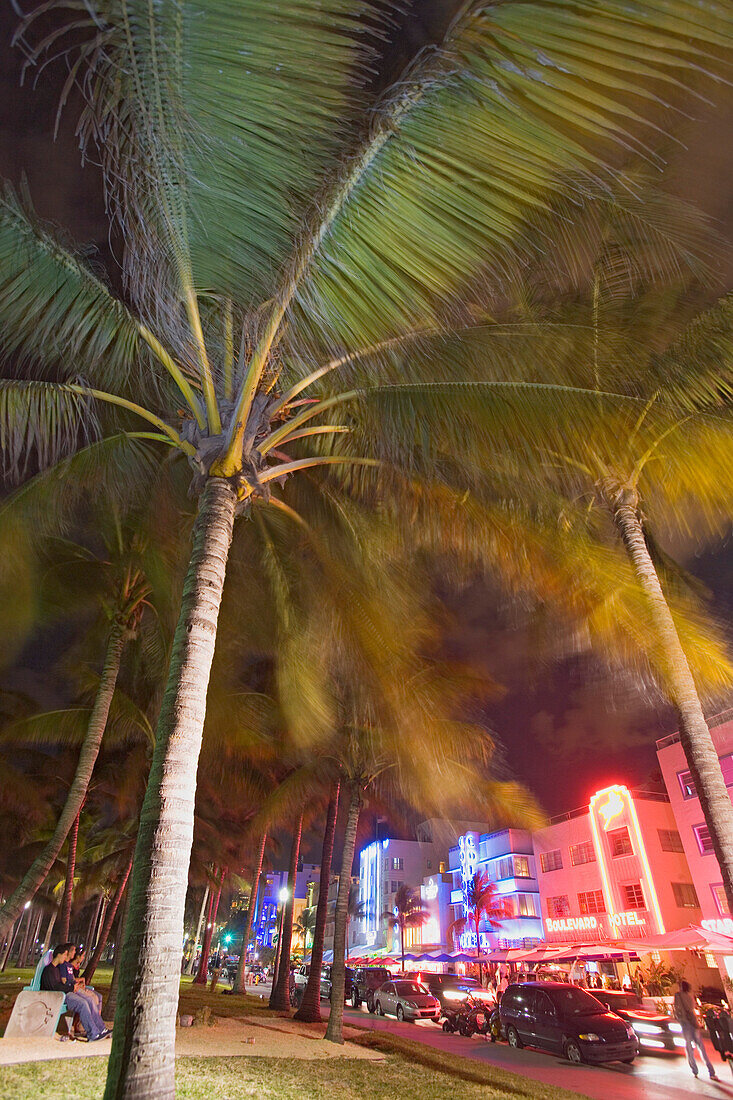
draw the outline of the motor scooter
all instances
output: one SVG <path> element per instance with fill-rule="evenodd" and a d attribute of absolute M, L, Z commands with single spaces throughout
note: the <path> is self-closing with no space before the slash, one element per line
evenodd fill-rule
<path fill-rule="evenodd" d="M 466 999 L 455 1006 L 444 1010 L 445 1019 L 443 1023 L 443 1030 L 448 1033 L 458 1032 L 465 1037 L 470 1037 L 477 1032 L 484 1035 L 489 1034 L 490 1028 L 490 1017 L 485 1003 L 476 999 L 469 995 Z"/>

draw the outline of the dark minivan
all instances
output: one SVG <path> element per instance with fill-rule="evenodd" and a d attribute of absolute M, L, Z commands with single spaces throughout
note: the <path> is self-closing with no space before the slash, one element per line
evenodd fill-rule
<path fill-rule="evenodd" d="M 615 1061 L 631 1064 L 639 1050 L 637 1037 L 632 1027 L 583 989 L 566 983 L 548 982 L 530 982 L 510 985 L 502 996 L 499 1008 L 500 1020 L 509 1044 L 516 1048 L 529 1045 L 564 1055 L 572 1063 L 601 1063 Z"/>

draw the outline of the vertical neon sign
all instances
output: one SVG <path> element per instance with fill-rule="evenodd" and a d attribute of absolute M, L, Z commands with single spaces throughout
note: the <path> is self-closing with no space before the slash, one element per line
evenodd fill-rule
<path fill-rule="evenodd" d="M 620 936 L 620 924 L 613 920 L 617 913 L 603 838 L 599 826 L 599 818 L 603 823 L 603 832 L 608 831 L 611 826 L 619 824 L 624 815 L 630 824 L 633 837 L 633 850 L 640 862 L 645 896 L 654 915 L 659 934 L 664 933 L 665 929 L 657 895 L 634 801 L 628 788 L 622 785 L 615 785 L 597 792 L 592 796 L 589 806 L 589 814 L 595 850 L 600 869 L 604 896 L 611 927 L 611 935 Z"/>

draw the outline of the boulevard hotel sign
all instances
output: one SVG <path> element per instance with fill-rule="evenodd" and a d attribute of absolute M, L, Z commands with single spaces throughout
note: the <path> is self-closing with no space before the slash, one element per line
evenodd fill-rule
<path fill-rule="evenodd" d="M 589 824 L 599 877 L 605 913 L 545 918 L 544 924 L 548 943 L 555 937 L 579 941 L 599 938 L 611 941 L 625 937 L 637 939 L 650 935 L 662 934 L 665 930 L 657 895 L 633 797 L 627 787 L 615 784 L 594 794 L 589 803 Z M 644 907 L 630 910 L 623 905 L 629 894 L 624 882 L 632 881 L 641 889 Z M 622 830 L 627 851 L 619 857 L 618 847 L 615 851 L 612 843 Z"/>

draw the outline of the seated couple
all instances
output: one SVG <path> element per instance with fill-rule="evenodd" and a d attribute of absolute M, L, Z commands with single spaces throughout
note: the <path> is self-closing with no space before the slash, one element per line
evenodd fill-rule
<path fill-rule="evenodd" d="M 105 1027 L 99 1010 L 98 995 L 93 991 L 85 988 L 84 980 L 73 977 L 74 971 L 70 964 L 71 957 L 76 951 L 76 946 L 67 943 L 56 946 L 53 950 L 50 962 L 46 965 L 41 975 L 40 988 L 44 990 L 65 993 L 67 1007 L 78 1015 L 87 1037 L 88 1041 L 96 1041 L 111 1035 L 110 1030 Z"/>

